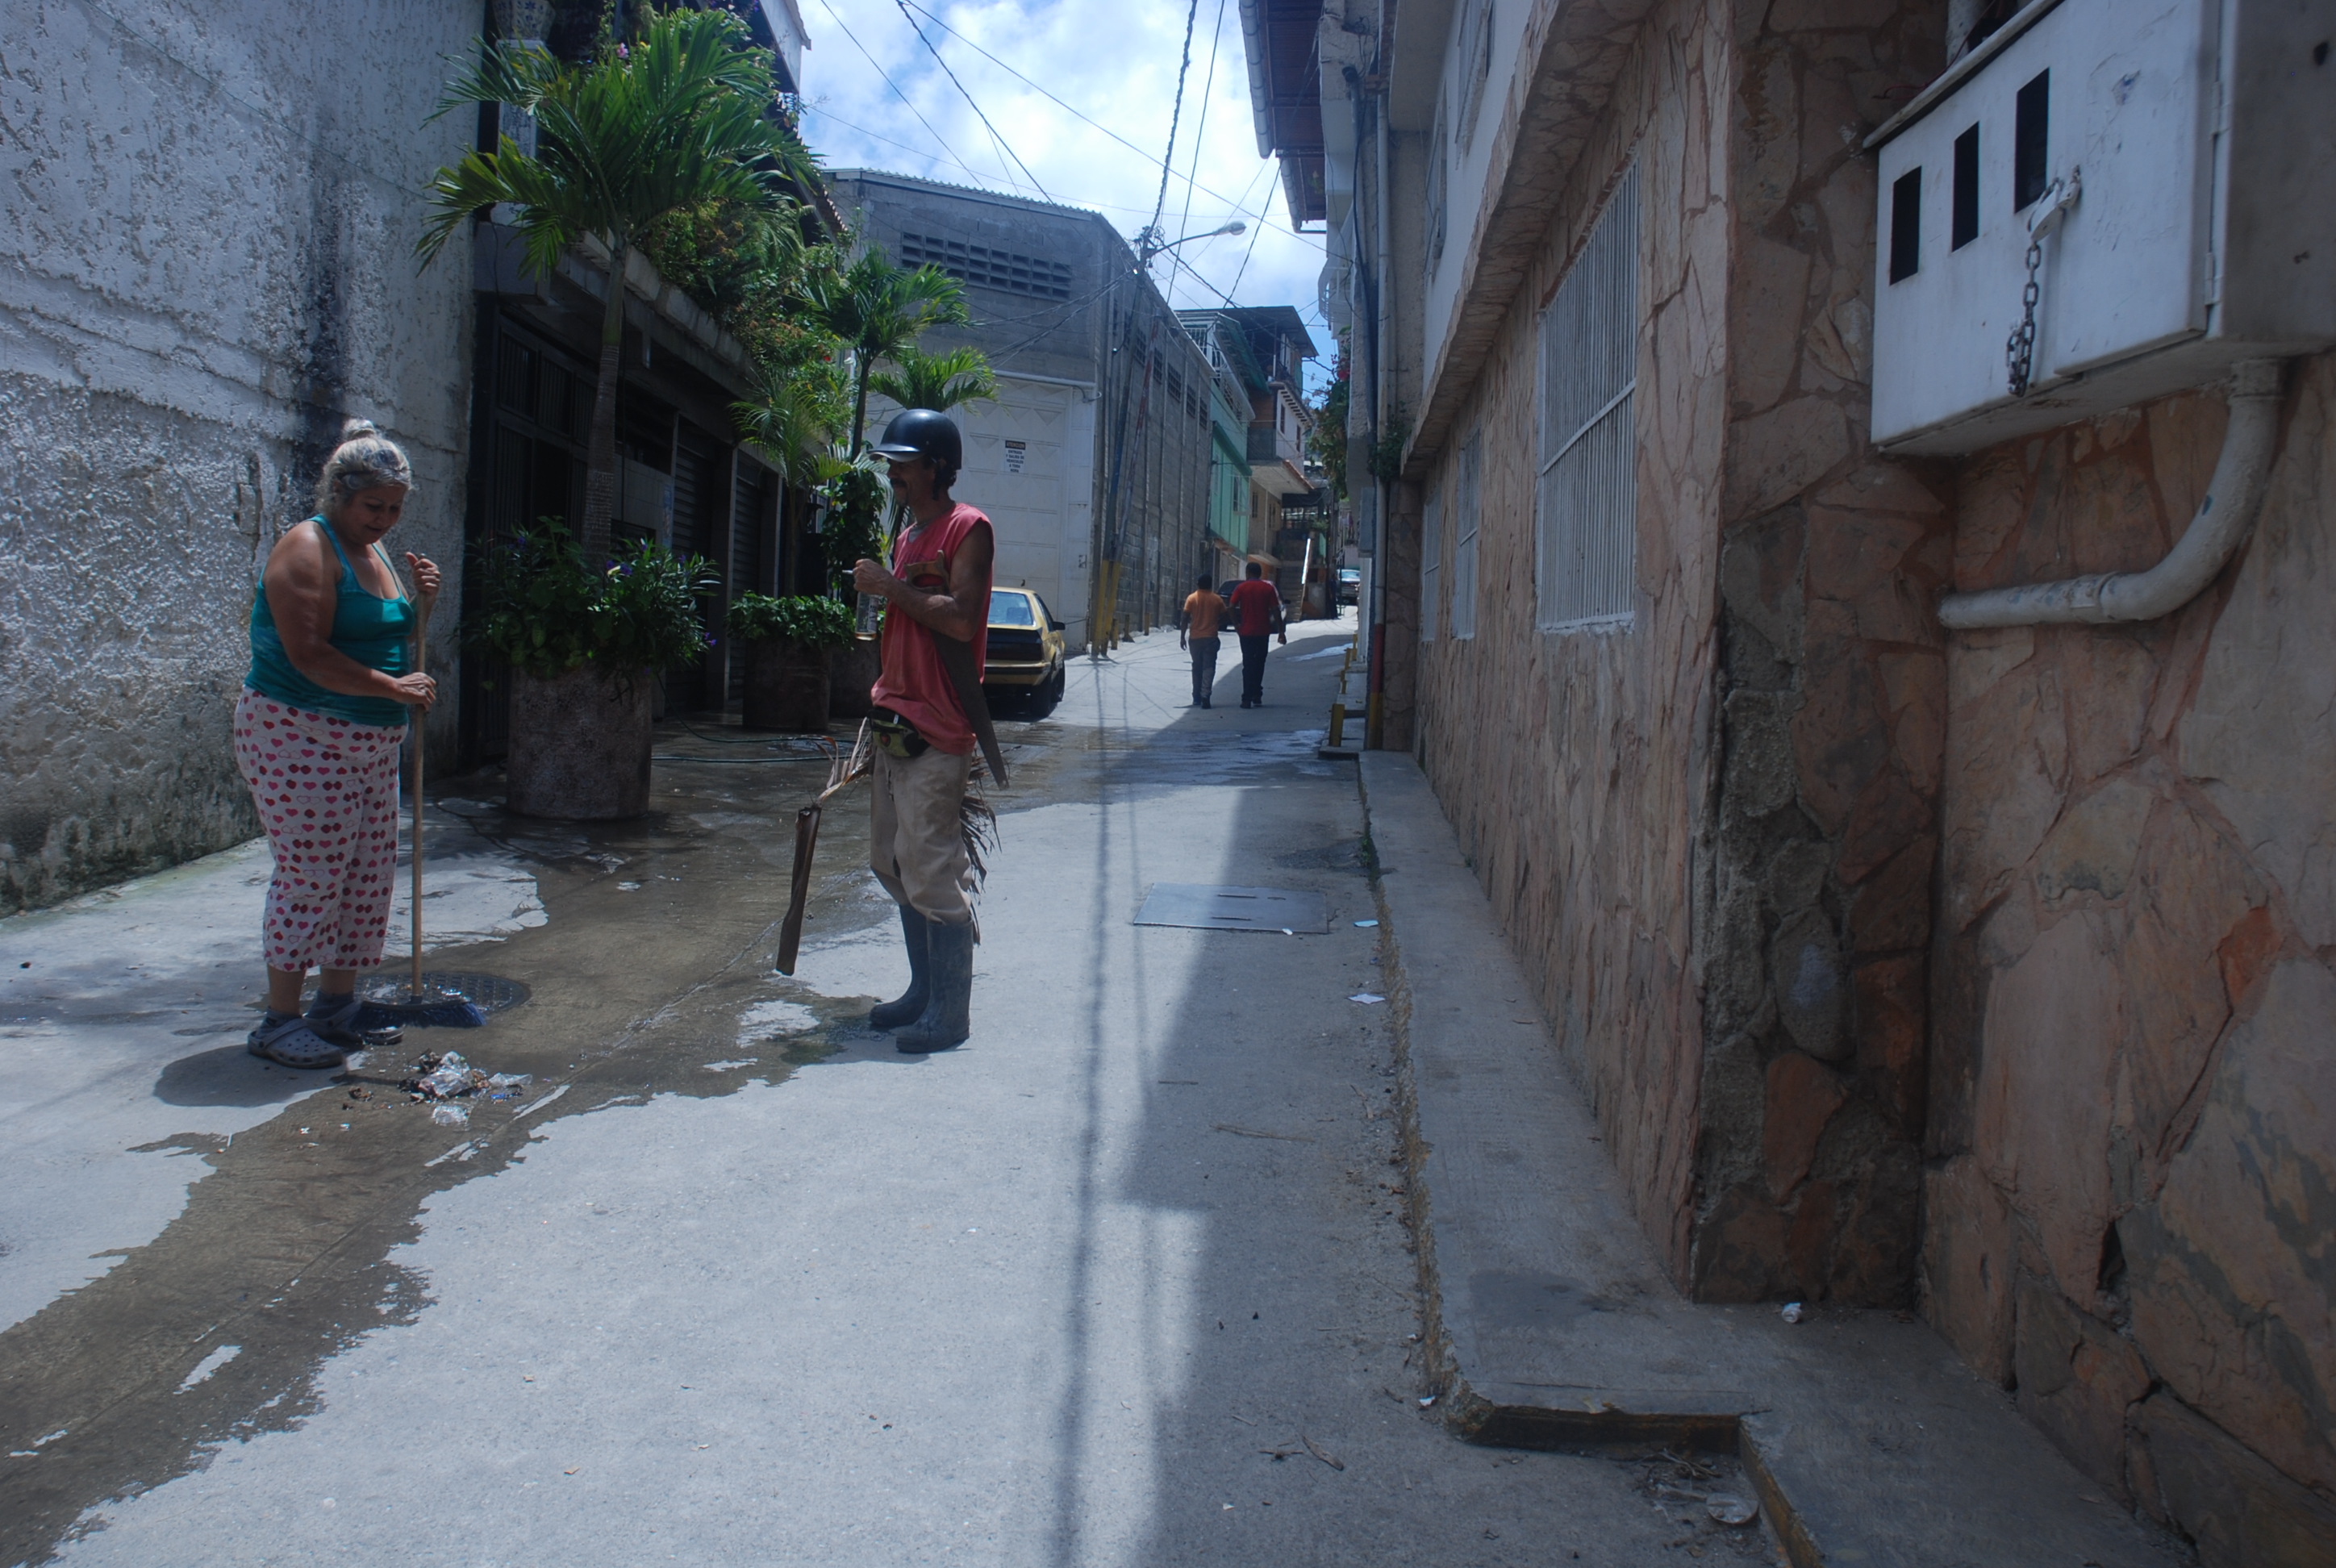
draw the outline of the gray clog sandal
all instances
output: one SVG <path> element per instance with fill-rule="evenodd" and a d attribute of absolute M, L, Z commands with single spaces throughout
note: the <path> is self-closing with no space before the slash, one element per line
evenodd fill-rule
<path fill-rule="evenodd" d="M 343 1066 L 348 1052 L 317 1034 L 306 1018 L 297 1016 L 274 1023 L 264 1023 L 248 1037 L 248 1050 L 256 1055 L 293 1068 L 324 1068 Z"/>
<path fill-rule="evenodd" d="M 384 1028 L 359 1030 L 355 1025 L 364 1009 L 364 1004 L 355 993 L 332 1000 L 320 992 L 313 998 L 304 1017 L 313 1031 L 329 1042 L 349 1052 L 396 1044 L 402 1039 L 403 1029 L 394 1024 Z"/>

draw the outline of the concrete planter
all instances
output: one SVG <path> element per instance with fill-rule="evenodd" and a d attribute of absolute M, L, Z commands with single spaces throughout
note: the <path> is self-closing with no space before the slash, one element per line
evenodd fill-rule
<path fill-rule="evenodd" d="M 510 749 L 506 762 L 507 809 L 515 814 L 566 820 L 608 820 L 642 815 L 647 809 L 651 777 L 651 703 L 657 684 L 647 671 L 620 680 L 589 664 L 548 679 L 514 671 L 512 675 Z"/>
<path fill-rule="evenodd" d="M 831 697 L 831 659 L 828 648 L 771 638 L 740 644 L 745 661 L 743 709 L 743 725 L 749 729 L 823 733 L 829 722 Z"/>
<path fill-rule="evenodd" d="M 832 650 L 831 660 L 831 689 L 829 713 L 832 718 L 856 720 L 866 717 L 871 712 L 870 692 L 880 672 L 879 643 L 874 636 L 861 636 L 850 645 Z"/>

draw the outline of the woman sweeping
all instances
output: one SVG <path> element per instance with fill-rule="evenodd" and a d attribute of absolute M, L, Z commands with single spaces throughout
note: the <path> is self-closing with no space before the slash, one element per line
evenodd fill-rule
<path fill-rule="evenodd" d="M 249 618 L 252 665 L 234 716 L 237 755 L 269 839 L 276 866 L 266 900 L 263 939 L 268 973 L 268 1016 L 248 1038 L 250 1051 L 295 1068 L 336 1066 L 362 1043 L 355 1032 L 357 972 L 380 965 L 395 872 L 400 750 L 413 711 L 427 712 L 434 700 L 434 681 L 411 670 L 417 612 L 379 541 L 397 524 L 413 481 L 406 455 L 368 422 L 352 419 L 318 479 L 317 515 L 290 530 L 271 551 Z M 433 602 L 442 579 L 433 561 L 406 553 L 417 594 Z M 300 1010 L 304 981 L 310 968 L 322 969 L 320 987 L 305 1017 Z"/>

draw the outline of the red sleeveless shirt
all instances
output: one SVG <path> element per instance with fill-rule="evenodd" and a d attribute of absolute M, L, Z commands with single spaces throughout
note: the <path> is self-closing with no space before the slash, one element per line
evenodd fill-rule
<path fill-rule="evenodd" d="M 934 747 L 956 755 L 969 755 L 978 742 L 934 646 L 935 633 L 895 607 L 887 607 L 880 638 L 881 673 L 871 690 L 871 700 L 908 719 Z M 891 569 L 894 575 L 920 591 L 946 594 L 956 553 L 976 530 L 991 530 L 989 519 L 969 505 L 958 502 L 949 513 L 932 522 L 904 531 L 896 541 Z M 984 624 L 972 641 L 977 677 L 986 668 L 987 597 L 990 583 L 983 582 Z"/>

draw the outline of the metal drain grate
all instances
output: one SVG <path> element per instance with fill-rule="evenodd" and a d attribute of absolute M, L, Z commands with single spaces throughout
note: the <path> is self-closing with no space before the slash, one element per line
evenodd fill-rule
<path fill-rule="evenodd" d="M 425 992 L 441 992 L 472 1004 L 490 1015 L 525 1003 L 531 995 L 529 986 L 502 977 L 479 973 L 424 971 L 422 978 Z M 410 972 L 402 969 L 394 971 L 382 970 L 362 979 L 357 989 L 364 1002 L 392 1008 L 407 999 Z"/>
<path fill-rule="evenodd" d="M 1326 899 L 1320 892 L 1223 885 L 1154 883 L 1135 920 L 1134 924 L 1204 929 L 1322 933 L 1328 930 Z"/>

